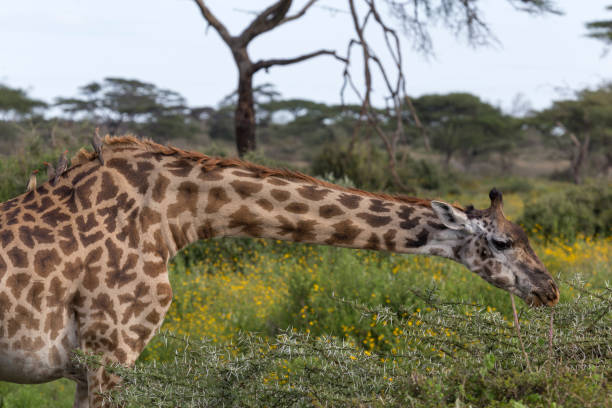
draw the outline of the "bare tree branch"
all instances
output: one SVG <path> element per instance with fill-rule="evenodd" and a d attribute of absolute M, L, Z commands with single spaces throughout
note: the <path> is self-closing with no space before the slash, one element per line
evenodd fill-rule
<path fill-rule="evenodd" d="M 292 0 L 280 0 L 269 7 L 259 14 L 243 31 L 240 35 L 239 38 L 241 45 L 245 46 L 255 37 L 263 33 L 271 30 L 278 26 L 285 17 L 292 3 Z"/>
<path fill-rule="evenodd" d="M 318 0 L 309 0 L 309 1 L 300 11 L 295 14 L 294 15 L 285 17 L 279 24 L 280 25 L 300 18 L 307 12 L 309 8 L 313 6 Z"/>
<path fill-rule="evenodd" d="M 226 27 L 219 21 L 205 4 L 203 0 L 195 0 L 195 2 L 199 8 L 204 18 L 219 34 L 225 43 L 229 45 L 232 43 L 233 38 L 230 34 Z"/>
<path fill-rule="evenodd" d="M 253 68 L 254 72 L 255 72 L 261 69 L 267 69 L 274 65 L 287 65 L 296 63 L 312 58 L 323 55 L 329 55 L 341 61 L 346 63 L 346 59 L 336 54 L 336 52 L 332 50 L 320 50 L 313 52 L 292 58 L 284 59 L 275 59 L 261 60 L 253 64 Z"/>

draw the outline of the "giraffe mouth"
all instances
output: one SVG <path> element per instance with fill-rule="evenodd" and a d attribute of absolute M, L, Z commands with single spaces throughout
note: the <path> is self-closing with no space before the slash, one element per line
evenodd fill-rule
<path fill-rule="evenodd" d="M 551 285 L 552 292 L 548 292 L 532 291 L 529 297 L 525 299 L 527 304 L 528 304 L 532 307 L 537 307 L 546 306 L 553 307 L 558 303 L 560 296 L 559 290 L 555 285 Z"/>

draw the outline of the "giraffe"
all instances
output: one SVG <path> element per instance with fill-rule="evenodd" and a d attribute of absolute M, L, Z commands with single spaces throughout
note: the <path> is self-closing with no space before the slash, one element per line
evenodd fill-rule
<path fill-rule="evenodd" d="M 259 237 L 346 247 L 440 256 L 458 261 L 490 283 L 516 295 L 532 306 L 555 305 L 560 297 L 557 285 L 531 248 L 523 229 L 504 218 L 502 194 L 494 189 L 490 192 L 491 206 L 486 210 L 466 209 L 440 201 L 372 193 L 337 186 L 296 172 L 272 169 L 234 159 L 219 159 L 132 137 L 104 137 L 104 166 L 95 154 L 81 149 L 65 172 L 31 191 L 0 205 L 0 380 L 22 383 L 39 383 L 65 377 L 77 382 L 74 407 L 102 407 L 100 392 L 112 389 L 119 381 L 102 368 L 87 370 L 71 362 L 71 351 L 77 349 L 102 355 L 103 361 L 132 365 L 161 324 L 173 297 L 167 271 L 168 260 L 186 245 L 197 240 L 232 236 Z"/>

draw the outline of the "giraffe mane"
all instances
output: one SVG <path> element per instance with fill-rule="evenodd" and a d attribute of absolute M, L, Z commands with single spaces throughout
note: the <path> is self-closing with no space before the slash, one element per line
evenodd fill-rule
<path fill-rule="evenodd" d="M 306 182 L 320 186 L 381 199 L 427 207 L 431 207 L 431 200 L 427 199 L 402 195 L 394 195 L 382 193 L 374 193 L 355 188 L 345 187 L 321 180 L 297 171 L 285 169 L 275 169 L 249 162 L 236 158 L 226 158 L 212 157 L 199 152 L 184 150 L 174 146 L 159 144 L 148 138 L 141 139 L 132 135 L 116 136 L 106 135 L 103 139 L 103 143 L 108 146 L 122 145 L 135 146 L 142 148 L 148 152 L 157 153 L 168 156 L 175 156 L 195 161 L 208 171 L 218 168 L 232 167 L 247 170 L 256 174 L 258 178 L 276 177 L 288 180 Z M 98 158 L 96 153 L 81 149 L 70 161 L 73 167 Z M 452 205 L 457 208 L 463 210 L 462 206 Z"/>

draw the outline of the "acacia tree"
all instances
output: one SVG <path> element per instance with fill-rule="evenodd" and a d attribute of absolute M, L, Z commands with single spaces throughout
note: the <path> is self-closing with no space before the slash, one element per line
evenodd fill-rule
<path fill-rule="evenodd" d="M 356 138 L 362 122 L 372 127 L 382 140 L 389 157 L 389 166 L 395 185 L 406 191 L 395 170 L 396 150 L 406 124 L 417 127 L 421 132 L 425 146 L 429 148 L 429 139 L 425 128 L 420 121 L 405 88 L 401 38 L 386 20 L 388 15 L 398 23 L 404 32 L 411 38 L 416 49 L 425 53 L 432 52 L 432 43 L 428 29 L 430 24 L 440 20 L 449 28 L 458 33 L 465 32 L 469 41 L 475 45 L 486 43 L 493 37 L 487 25 L 481 18 L 479 7 L 483 0 L 347 0 L 348 11 L 355 31 L 355 37 L 349 41 L 346 54 L 342 55 L 333 50 L 320 50 L 292 58 L 276 58 L 252 62 L 247 51 L 248 44 L 259 35 L 303 16 L 320 0 L 308 0 L 300 10 L 292 15 L 288 15 L 293 0 L 279 0 L 258 14 L 251 23 L 238 35 L 231 35 L 223 23 L 218 20 L 203 0 L 194 0 L 206 21 L 214 28 L 231 51 L 238 70 L 238 101 L 235 112 L 235 128 L 238 153 L 242 155 L 247 151 L 255 148 L 255 116 L 252 92 L 252 82 L 255 72 L 277 65 L 288 65 L 323 55 L 329 55 L 344 63 L 344 83 L 341 89 L 342 96 L 347 89 L 352 90 L 361 102 L 360 122 L 353 133 Z M 506 0 L 518 10 L 531 13 L 555 12 L 553 0 Z M 374 77 L 380 78 L 384 85 L 385 99 L 388 103 L 385 110 L 385 124 L 393 123 L 392 129 L 381 124 L 381 113 L 371 103 Z M 385 66 L 375 50 L 370 46 L 368 36 L 373 30 L 370 26 L 377 27 L 384 37 L 387 49 L 382 51 L 388 53 L 392 61 L 392 66 Z M 361 48 L 364 89 L 358 89 L 352 78 L 351 54 L 354 47 Z M 382 3 L 388 13 L 383 15 L 378 9 Z M 410 115 L 403 115 L 406 110 Z"/>
<path fill-rule="evenodd" d="M 606 46 L 612 46 L 612 20 L 599 20 L 586 23 L 586 26 L 589 32 L 587 35 L 592 38 L 597 39 L 604 42 Z M 606 8 L 607 10 L 612 11 L 612 5 L 608 5 Z"/>
<path fill-rule="evenodd" d="M 195 0 L 204 18 L 216 31 L 230 49 L 238 70 L 238 81 L 237 94 L 238 98 L 235 111 L 235 122 L 236 144 L 239 156 L 243 155 L 250 150 L 254 150 L 256 146 L 255 131 L 255 116 L 253 92 L 253 77 L 256 72 L 277 65 L 287 65 L 301 62 L 322 55 L 329 55 L 342 60 L 335 51 L 323 49 L 306 54 L 291 58 L 274 58 L 253 62 L 250 57 L 247 48 L 251 41 L 260 35 L 288 22 L 295 20 L 303 16 L 306 12 L 317 0 L 311 0 L 296 14 L 288 16 L 288 12 L 292 4 L 292 0 L 281 0 L 276 2 L 257 15 L 255 19 L 238 35 L 231 35 L 223 23 L 219 21 L 209 8 L 205 4 L 204 0 Z"/>
<path fill-rule="evenodd" d="M 612 155 L 609 147 L 612 143 L 612 83 L 607 83 L 594 90 L 587 89 L 576 92 L 576 99 L 555 101 L 552 107 L 533 116 L 532 123 L 559 144 L 562 149 L 569 153 L 571 176 L 575 184 L 581 184 L 583 166 L 590 161 L 590 153 L 594 151 L 602 151 L 606 157 L 605 172 L 612 164 Z"/>

